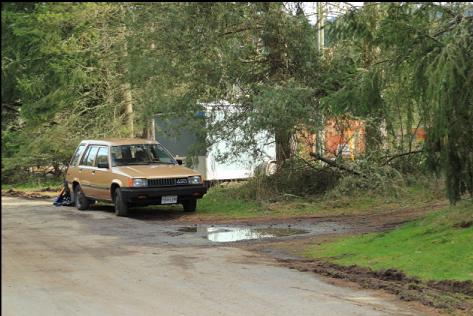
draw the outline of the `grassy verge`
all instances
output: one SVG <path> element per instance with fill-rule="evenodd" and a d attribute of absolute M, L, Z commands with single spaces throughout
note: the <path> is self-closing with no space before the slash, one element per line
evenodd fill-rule
<path fill-rule="evenodd" d="M 400 270 L 408 275 L 417 277 L 424 280 L 473 280 L 473 201 L 464 201 L 458 205 L 449 207 L 433 213 L 422 219 L 407 224 L 390 232 L 369 234 L 345 238 L 329 243 L 310 247 L 303 254 L 310 258 L 322 258 L 341 265 L 357 265 L 371 268 L 375 270 L 393 268 Z"/>
<path fill-rule="evenodd" d="M 205 217 L 217 219 L 240 219 L 260 217 L 277 218 L 303 216 L 326 216 L 355 215 L 373 212 L 381 212 L 393 209 L 419 207 L 442 200 L 443 197 L 433 194 L 431 190 L 421 185 L 413 185 L 404 188 L 400 195 L 385 195 L 364 193 L 351 196 L 337 195 L 339 196 L 299 197 L 288 194 L 264 200 L 253 199 L 242 196 L 242 191 L 250 189 L 243 183 L 234 183 L 229 185 L 212 187 L 198 204 L 198 210 L 197 214 Z M 2 191 L 7 191 L 11 189 L 25 193 L 44 194 L 54 195 L 54 192 L 43 192 L 48 188 L 52 191 L 59 191 L 62 187 L 62 180 L 47 180 L 43 179 L 39 181 L 31 181 L 20 184 L 2 184 Z M 180 206 L 175 208 L 181 210 Z"/>
<path fill-rule="evenodd" d="M 240 184 L 227 187 L 212 187 L 203 199 L 199 201 L 198 214 L 220 217 L 233 218 L 272 217 L 317 216 L 326 216 L 355 215 L 373 212 L 380 212 L 392 209 L 419 207 L 438 201 L 444 200 L 443 197 L 436 196 L 427 188 L 418 185 L 406 187 L 400 195 L 383 196 L 383 195 L 366 193 L 354 196 L 338 196 L 335 198 L 329 196 L 315 197 L 298 197 L 291 195 L 286 195 L 281 197 L 277 200 L 260 201 L 242 198 L 239 194 Z"/>
<path fill-rule="evenodd" d="M 6 190 L 10 190 L 10 189 L 18 191 L 31 192 L 45 190 L 49 188 L 51 190 L 60 190 L 63 185 L 63 180 L 54 179 L 48 180 L 50 179 L 39 179 L 35 181 L 29 181 L 24 183 L 12 184 L 6 184 L 2 183 L 1 187 L 2 191 Z"/>

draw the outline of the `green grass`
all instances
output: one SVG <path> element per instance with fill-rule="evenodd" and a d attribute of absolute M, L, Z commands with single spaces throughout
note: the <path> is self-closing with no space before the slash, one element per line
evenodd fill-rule
<path fill-rule="evenodd" d="M 254 201 L 242 200 L 231 195 L 232 189 L 227 188 L 211 187 L 203 199 L 199 200 L 198 205 L 198 214 L 212 215 L 217 216 L 222 216 L 230 218 L 244 218 L 264 215 L 268 213 L 268 209 L 263 206 L 258 202 Z"/>
<path fill-rule="evenodd" d="M 32 191 L 44 189 L 50 187 L 48 188 L 55 189 L 61 189 L 63 185 L 63 181 L 62 180 L 52 179 L 39 179 L 35 181 L 31 180 L 23 183 L 11 184 L 6 184 L 2 183 L 1 188 L 3 190 L 7 190 L 12 189 L 20 191 Z"/>
<path fill-rule="evenodd" d="M 324 258 L 332 262 L 343 265 L 350 265 L 355 264 L 360 266 L 369 267 L 375 270 L 391 268 L 399 269 L 409 275 L 428 280 L 473 280 L 473 225 L 466 228 L 459 228 L 459 224 L 473 221 L 473 202 L 469 200 L 436 212 L 432 213 L 423 219 L 412 222 L 390 232 L 369 234 L 345 238 L 329 243 L 310 247 L 304 252 L 305 256 L 312 258 Z"/>

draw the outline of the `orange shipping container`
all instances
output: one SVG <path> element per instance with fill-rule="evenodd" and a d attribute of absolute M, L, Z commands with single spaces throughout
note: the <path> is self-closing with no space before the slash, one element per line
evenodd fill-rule
<path fill-rule="evenodd" d="M 342 118 L 343 117 L 331 118 L 326 120 L 324 132 L 324 142 L 324 156 L 333 158 L 341 154 L 345 158 L 355 159 L 355 157 L 363 153 L 365 149 L 365 129 L 364 122 L 360 120 Z M 302 129 L 296 136 L 296 151 L 304 157 L 307 157 L 311 153 L 315 153 L 317 138 L 316 134 L 311 132 L 307 129 Z"/>

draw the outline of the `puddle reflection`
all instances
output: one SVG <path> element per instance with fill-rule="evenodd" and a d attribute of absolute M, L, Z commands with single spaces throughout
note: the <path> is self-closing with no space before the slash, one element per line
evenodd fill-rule
<path fill-rule="evenodd" d="M 280 237 L 309 233 L 307 231 L 299 229 L 283 228 L 254 228 L 232 227 L 200 227 L 182 227 L 177 230 L 181 232 L 192 233 L 197 233 L 201 234 L 210 241 L 215 242 L 231 242 L 245 240 L 249 240 Z"/>
<path fill-rule="evenodd" d="M 207 239 L 214 242 L 229 242 L 242 240 L 246 240 L 268 238 L 275 237 L 274 235 L 256 231 L 257 230 L 246 228 L 248 229 L 240 228 L 232 229 L 226 228 L 209 227 L 207 230 Z"/>

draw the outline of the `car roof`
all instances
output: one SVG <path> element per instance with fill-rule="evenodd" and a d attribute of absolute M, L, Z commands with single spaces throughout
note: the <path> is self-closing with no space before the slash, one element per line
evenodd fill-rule
<path fill-rule="evenodd" d="M 146 144 L 158 144 L 157 140 L 153 140 L 134 138 L 108 138 L 106 139 L 96 139 L 84 140 L 80 143 L 83 144 L 90 144 L 105 145 L 110 146 L 125 145 Z"/>

